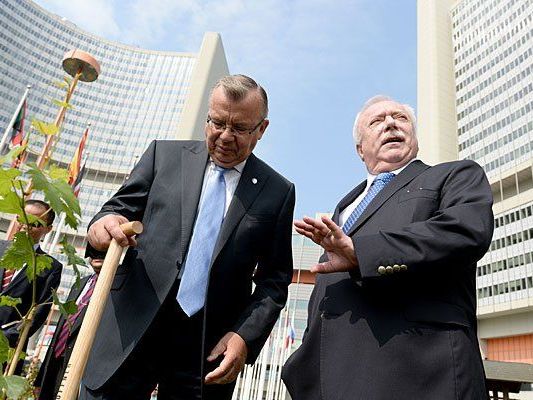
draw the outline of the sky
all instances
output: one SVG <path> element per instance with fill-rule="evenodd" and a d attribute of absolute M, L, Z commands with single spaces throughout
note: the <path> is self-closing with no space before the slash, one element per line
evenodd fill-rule
<path fill-rule="evenodd" d="M 385 94 L 416 108 L 416 0 L 118 0 L 34 0 L 42 7 L 71 21 L 84 30 L 111 40 L 148 49 L 198 53 L 204 33 L 208 31 L 220 33 L 231 74 L 240 73 L 251 76 L 266 89 L 269 97 L 269 127 L 253 152 L 295 184 L 297 195 L 295 217 L 314 216 L 316 212 L 332 212 L 340 199 L 366 176 L 366 170 L 355 152 L 352 136 L 353 122 L 358 111 L 367 99 L 378 94 Z"/>

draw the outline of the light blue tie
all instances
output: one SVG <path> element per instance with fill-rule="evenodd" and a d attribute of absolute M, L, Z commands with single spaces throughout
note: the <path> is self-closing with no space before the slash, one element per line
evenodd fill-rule
<path fill-rule="evenodd" d="M 178 302 L 185 313 L 189 316 L 196 314 L 204 305 L 206 296 L 209 269 L 214 249 L 224 216 L 226 191 L 224 173 L 228 170 L 215 165 L 214 172 L 210 174 L 194 228 L 184 268 L 185 268 L 180 284 L 177 297 Z"/>
<path fill-rule="evenodd" d="M 364 211 L 374 198 L 395 176 L 395 174 L 390 172 L 386 172 L 384 173 L 380 173 L 375 179 L 371 185 L 367 193 L 351 214 L 347 219 L 342 227 L 342 229 L 345 234 L 348 233 L 353 226 Z"/>

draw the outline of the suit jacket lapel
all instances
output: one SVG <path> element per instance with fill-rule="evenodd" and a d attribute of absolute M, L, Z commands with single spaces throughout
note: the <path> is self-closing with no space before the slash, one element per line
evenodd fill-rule
<path fill-rule="evenodd" d="M 366 186 L 366 180 L 358 185 L 342 199 L 338 204 L 331 219 L 339 226 L 340 213 L 358 197 L 364 190 Z"/>
<path fill-rule="evenodd" d="M 182 148 L 181 165 L 181 191 L 180 189 L 181 200 L 179 203 L 181 207 L 181 242 L 178 255 L 178 261 L 181 265 L 185 256 L 197 213 L 205 171 L 205 167 L 208 159 L 208 152 L 204 143 L 202 147 L 196 146 Z"/>
<path fill-rule="evenodd" d="M 227 241 L 232 232 L 243 217 L 261 191 L 269 176 L 260 167 L 258 159 L 251 153 L 248 159 L 229 207 L 222 225 L 214 251 L 211 264 L 212 264 Z"/>
<path fill-rule="evenodd" d="M 406 185 L 426 169 L 430 167 L 420 161 L 413 161 L 396 177 L 384 188 L 380 191 L 363 212 L 354 225 L 347 234 L 350 236 L 374 213 L 381 207 L 383 203 L 399 190 Z"/>

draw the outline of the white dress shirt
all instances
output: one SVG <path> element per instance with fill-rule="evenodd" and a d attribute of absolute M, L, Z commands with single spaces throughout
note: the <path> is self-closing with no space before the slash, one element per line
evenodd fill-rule
<path fill-rule="evenodd" d="M 224 173 L 225 185 L 226 191 L 224 217 L 227 212 L 240 179 L 243 170 L 247 160 L 245 160 L 238 164 L 229 170 Z M 210 175 L 214 173 L 214 169 L 216 164 L 210 159 L 205 170 L 201 194 L 199 204 L 202 204 L 203 199 L 205 192 L 207 183 Z"/>

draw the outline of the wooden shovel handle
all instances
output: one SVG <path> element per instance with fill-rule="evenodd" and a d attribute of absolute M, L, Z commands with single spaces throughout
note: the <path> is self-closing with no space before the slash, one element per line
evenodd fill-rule
<path fill-rule="evenodd" d="M 78 396 L 80 384 L 85 368 L 104 309 L 117 268 L 124 249 L 113 239 L 110 244 L 89 304 L 77 338 L 58 393 L 58 399 L 63 400 L 76 400 Z M 143 227 L 138 220 L 120 225 L 120 229 L 128 236 L 142 233 Z"/>

